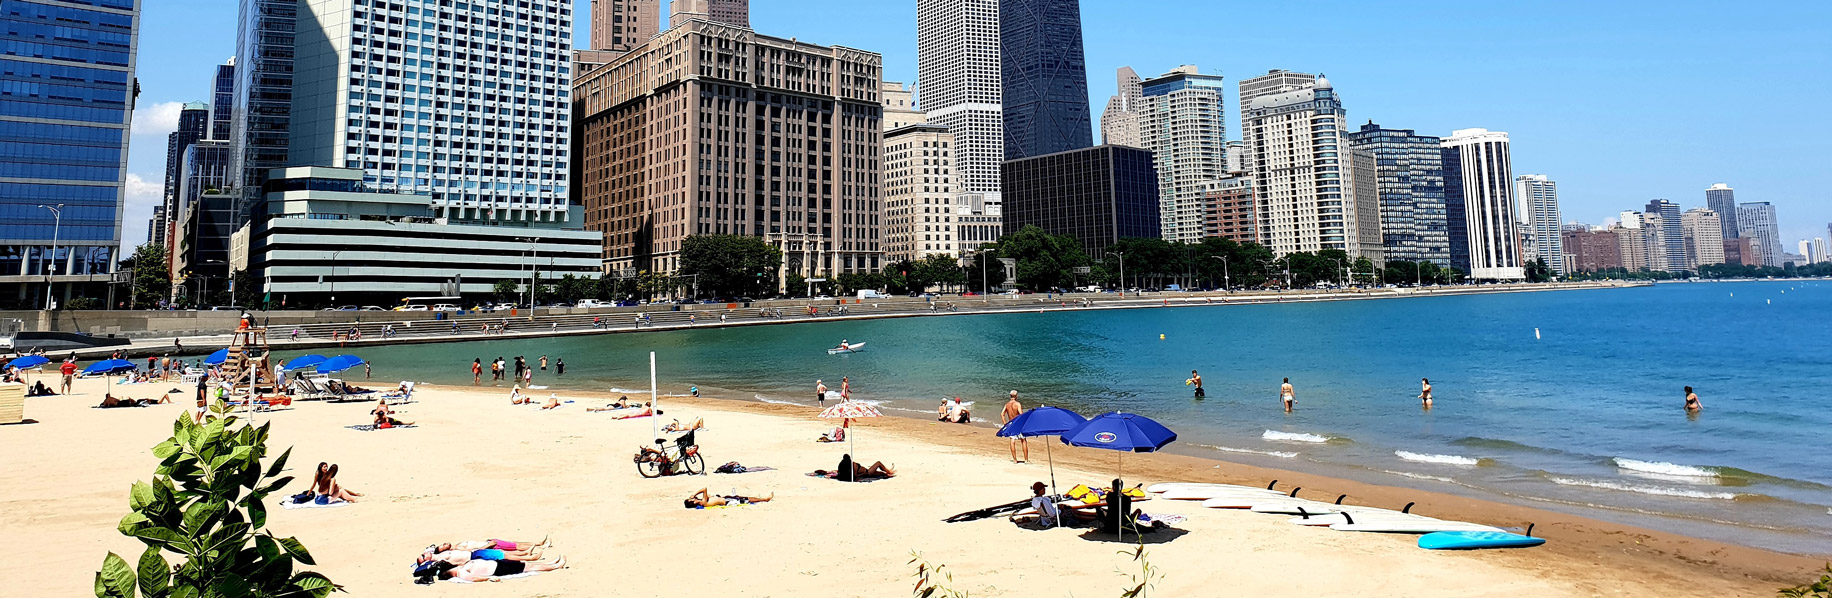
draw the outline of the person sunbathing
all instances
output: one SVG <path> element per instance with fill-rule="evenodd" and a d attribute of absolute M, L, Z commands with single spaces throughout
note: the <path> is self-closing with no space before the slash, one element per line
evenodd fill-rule
<path fill-rule="evenodd" d="M 477 548 L 473 549 L 459 548 L 451 544 L 430 545 L 416 560 L 416 565 L 432 561 L 439 561 L 461 566 L 473 560 L 518 561 L 534 561 L 540 559 L 539 551 L 533 549 L 525 550 L 506 550 L 499 548 Z"/>
<path fill-rule="evenodd" d="M 559 408 L 562 404 L 555 393 L 550 393 L 550 397 L 539 407 L 543 410 L 549 410 Z"/>
<path fill-rule="evenodd" d="M 839 442 L 845 441 L 846 429 L 842 426 L 837 426 L 830 432 L 822 435 L 817 441 L 822 443 Z"/>
<path fill-rule="evenodd" d="M 393 412 L 383 399 L 378 406 L 371 412 L 374 417 L 374 425 L 379 428 L 385 425 L 391 427 L 413 425 L 413 422 L 400 420 L 392 416 Z"/>
<path fill-rule="evenodd" d="M 141 407 L 164 403 L 170 403 L 169 396 L 160 400 L 149 399 L 134 399 L 130 398 L 122 399 L 118 399 L 109 394 L 104 399 L 98 407 L 103 408 Z"/>
<path fill-rule="evenodd" d="M 768 502 L 774 499 L 773 493 L 766 497 L 749 497 L 738 495 L 723 495 L 715 496 L 709 494 L 709 489 L 703 488 L 684 500 L 684 507 L 689 509 L 737 505 L 744 505 Z"/>
<path fill-rule="evenodd" d="M 678 420 L 674 420 L 669 424 L 663 428 L 663 432 L 683 432 L 699 430 L 704 428 L 703 418 L 698 418 L 691 425 L 683 426 Z"/>
<path fill-rule="evenodd" d="M 316 495 L 329 497 L 330 499 L 353 503 L 357 502 L 357 498 L 365 495 L 361 493 L 351 491 L 341 486 L 336 480 L 338 465 L 321 462 L 318 467 L 310 490 Z"/>
<path fill-rule="evenodd" d="M 453 549 L 472 550 L 491 548 L 507 551 L 531 551 L 536 548 L 551 547 L 551 538 L 544 538 L 538 542 L 511 541 L 496 539 L 461 541 L 454 544 L 449 543 L 440 545 L 444 547 L 439 550 L 449 550 Z"/>
<path fill-rule="evenodd" d="M 869 467 L 862 466 L 853 461 L 850 454 L 845 454 L 835 471 L 816 470 L 815 475 L 823 477 L 832 477 L 841 481 L 858 481 L 878 479 L 886 479 L 896 476 L 895 468 L 885 466 L 880 460 Z"/>
<path fill-rule="evenodd" d="M 417 583 L 429 584 L 438 579 L 456 579 L 471 582 L 499 581 L 503 578 L 524 573 L 552 571 L 566 567 L 564 556 L 550 562 L 539 561 L 485 560 L 472 560 L 461 566 L 453 566 L 448 563 L 437 563 L 423 574 L 421 569 L 416 568 Z"/>
<path fill-rule="evenodd" d="M 509 398 L 512 405 L 516 405 L 533 404 L 533 399 L 529 396 L 521 393 L 519 383 L 513 387 Z"/>
<path fill-rule="evenodd" d="M 647 402 L 639 404 L 627 404 L 620 402 L 597 408 L 588 408 L 587 412 L 600 412 L 648 409 L 649 405 Z"/>

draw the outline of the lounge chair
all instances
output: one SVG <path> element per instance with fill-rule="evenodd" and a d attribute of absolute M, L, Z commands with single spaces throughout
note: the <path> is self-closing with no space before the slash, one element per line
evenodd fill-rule
<path fill-rule="evenodd" d="M 413 402 L 413 391 L 415 383 L 411 381 L 403 381 L 398 389 L 389 391 L 383 394 L 382 398 L 392 404 L 404 404 Z"/>

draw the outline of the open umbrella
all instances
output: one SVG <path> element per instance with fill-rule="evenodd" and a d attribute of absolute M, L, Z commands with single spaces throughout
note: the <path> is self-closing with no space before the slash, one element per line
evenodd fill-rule
<path fill-rule="evenodd" d="M 997 435 L 1003 437 L 1059 436 L 1075 428 L 1089 420 L 1070 410 L 1055 407 L 1041 406 L 1025 412 L 1008 422 L 998 431 Z M 1053 465 L 1053 458 L 1049 443 L 1045 443 L 1046 451 L 1050 465 L 1052 494 L 1056 493 Z"/>
<path fill-rule="evenodd" d="M 880 417 L 881 413 L 872 405 L 859 401 L 844 400 L 822 411 L 818 417 L 832 419 L 837 418 L 847 420 L 847 427 L 848 454 L 852 453 L 854 436 L 849 426 L 849 420 L 854 419 L 872 417 Z"/>
<path fill-rule="evenodd" d="M 41 355 L 28 355 L 11 360 L 6 364 L 5 368 L 18 368 L 22 370 L 41 366 L 51 360 Z"/>
<path fill-rule="evenodd" d="M 314 367 L 327 360 L 325 356 L 314 354 L 309 354 L 293 358 L 284 364 L 285 369 L 291 371 Z"/>
<path fill-rule="evenodd" d="M 362 358 L 352 355 L 340 355 L 322 361 L 316 364 L 316 369 L 321 373 L 333 373 L 342 371 L 365 364 Z"/>
<path fill-rule="evenodd" d="M 136 366 L 130 361 L 122 359 L 111 359 L 94 363 L 84 369 L 81 373 L 86 376 L 96 374 L 106 375 L 117 372 L 135 370 Z M 112 394 L 112 379 L 108 378 L 108 394 Z"/>
<path fill-rule="evenodd" d="M 1118 412 L 1110 412 L 1088 420 L 1061 435 L 1061 442 L 1074 446 L 1121 451 L 1120 467 L 1123 473 L 1123 453 L 1128 452 L 1155 452 L 1176 439 L 1177 435 L 1161 424 L 1144 416 Z"/>
<path fill-rule="evenodd" d="M 208 355 L 203 362 L 207 365 L 218 365 L 222 364 L 226 361 L 228 354 L 228 349 L 224 348 L 216 351 Z"/>

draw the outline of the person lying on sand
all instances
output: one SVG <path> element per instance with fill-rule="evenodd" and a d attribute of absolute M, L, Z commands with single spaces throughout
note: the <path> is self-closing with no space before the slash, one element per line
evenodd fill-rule
<path fill-rule="evenodd" d="M 454 566 L 449 563 L 440 562 L 427 569 L 416 568 L 416 583 L 429 584 L 436 580 L 455 579 L 472 582 L 499 581 L 504 577 L 526 573 L 552 571 L 566 567 L 563 556 L 551 562 L 538 561 L 484 560 L 471 560 L 461 566 Z"/>
<path fill-rule="evenodd" d="M 673 421 L 662 429 L 665 432 L 685 432 L 689 431 L 700 430 L 704 428 L 703 418 L 698 418 L 692 424 L 684 426 L 680 423 L 678 419 Z"/>
<path fill-rule="evenodd" d="M 435 553 L 432 545 L 416 559 L 416 565 L 431 561 L 440 561 L 453 565 L 462 566 L 473 560 L 516 561 L 531 561 L 540 560 L 539 550 L 506 550 L 495 548 L 461 549 L 448 544 L 436 546 L 441 549 Z"/>
<path fill-rule="evenodd" d="M 135 407 L 141 407 L 164 403 L 170 403 L 169 395 L 158 400 L 152 399 L 134 399 L 130 398 L 122 399 L 118 399 L 109 394 L 104 399 L 97 407 L 104 408 Z"/>
<path fill-rule="evenodd" d="M 592 408 L 587 409 L 588 412 L 608 412 L 606 411 L 643 410 L 648 409 L 649 403 L 633 404 L 626 404 L 622 401 L 602 407 Z"/>
<path fill-rule="evenodd" d="M 392 417 L 392 411 L 387 405 L 385 399 L 371 412 L 374 417 L 373 423 L 379 428 L 385 425 L 390 427 L 399 426 L 414 425 L 412 421 L 403 421 Z"/>
<path fill-rule="evenodd" d="M 735 505 L 744 505 L 768 502 L 773 500 L 773 493 L 766 497 L 748 497 L 739 495 L 721 496 L 710 495 L 708 488 L 703 488 L 684 500 L 684 507 L 689 509 Z"/>
<path fill-rule="evenodd" d="M 352 503 L 357 502 L 357 498 L 365 495 L 344 488 L 336 480 L 338 465 L 321 462 L 317 468 L 311 489 L 313 494 Z"/>
<path fill-rule="evenodd" d="M 841 481 L 857 481 L 879 479 L 886 479 L 896 476 L 895 468 L 885 466 L 880 460 L 869 467 L 861 466 L 854 462 L 850 454 L 845 454 L 835 471 L 815 470 L 815 475 L 822 477 L 832 477 Z"/>
<path fill-rule="evenodd" d="M 559 408 L 562 404 L 556 393 L 550 393 L 550 397 L 539 407 L 543 410 L 549 410 Z"/>

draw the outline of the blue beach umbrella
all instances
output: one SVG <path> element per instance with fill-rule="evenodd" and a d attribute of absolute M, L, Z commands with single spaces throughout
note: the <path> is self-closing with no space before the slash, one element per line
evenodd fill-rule
<path fill-rule="evenodd" d="M 1008 422 L 996 434 L 1002 437 L 1058 436 L 1087 422 L 1086 418 L 1072 411 L 1056 407 L 1042 406 L 1025 412 Z M 1053 454 L 1049 443 L 1044 443 L 1050 468 L 1052 494 L 1057 493 L 1053 467 Z"/>
<path fill-rule="evenodd" d="M 12 360 L 6 364 L 5 368 L 18 368 L 22 370 L 40 366 L 51 361 L 47 358 L 40 355 L 29 355 Z"/>
<path fill-rule="evenodd" d="M 122 359 L 111 359 L 94 363 L 84 369 L 81 373 L 86 376 L 96 374 L 105 374 L 137 369 L 132 362 Z"/>
<path fill-rule="evenodd" d="M 228 349 L 224 348 L 216 351 L 210 354 L 204 359 L 203 363 L 207 365 L 220 365 L 226 361 L 228 354 Z"/>
<path fill-rule="evenodd" d="M 314 367 L 327 360 L 325 356 L 314 354 L 309 354 L 293 358 L 284 364 L 285 369 L 291 371 Z"/>
<path fill-rule="evenodd" d="M 340 355 L 322 361 L 318 363 L 316 369 L 322 373 L 333 373 L 342 371 L 365 364 L 362 358 L 352 355 Z"/>
<path fill-rule="evenodd" d="M 1123 454 L 1127 452 L 1155 452 L 1177 439 L 1177 434 L 1157 422 L 1142 415 L 1112 412 L 1096 417 L 1062 434 L 1061 441 L 1068 445 L 1110 450 L 1121 451 L 1120 463 L 1123 471 Z"/>

